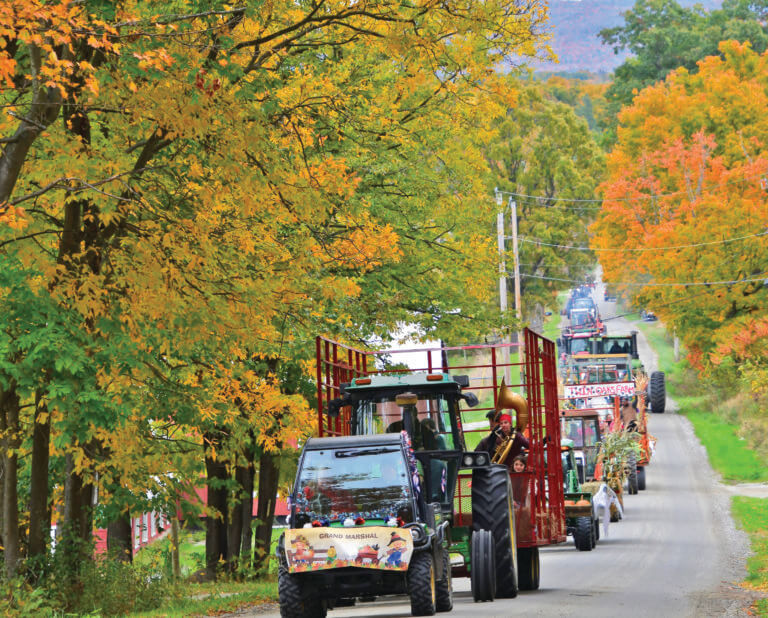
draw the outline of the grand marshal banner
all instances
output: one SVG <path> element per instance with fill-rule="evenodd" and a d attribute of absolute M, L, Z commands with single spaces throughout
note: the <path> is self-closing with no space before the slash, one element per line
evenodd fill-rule
<path fill-rule="evenodd" d="M 413 552 L 413 540 L 409 529 L 378 526 L 357 526 L 353 528 L 319 527 L 287 530 L 285 534 L 285 550 L 289 572 L 301 572 L 352 566 L 376 569 L 406 571 Z"/>

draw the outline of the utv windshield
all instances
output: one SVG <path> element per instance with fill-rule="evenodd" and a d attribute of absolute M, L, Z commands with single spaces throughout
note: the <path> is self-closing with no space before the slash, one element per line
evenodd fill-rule
<path fill-rule="evenodd" d="M 404 404 L 396 402 L 397 396 L 392 393 L 383 394 L 379 393 L 370 398 L 362 399 L 354 405 L 352 417 L 353 434 L 357 435 L 407 432 L 411 438 L 412 446 L 415 451 L 454 450 L 458 448 L 458 437 L 452 421 L 458 413 L 453 409 L 457 405 L 455 396 L 434 393 L 413 395 L 417 400 L 413 403 Z"/>
<path fill-rule="evenodd" d="M 325 519 L 341 523 L 348 518 L 387 520 L 392 517 L 401 517 L 405 522 L 413 521 L 412 494 L 402 450 L 396 447 L 388 446 L 329 450 L 305 450 L 300 475 L 297 480 L 294 501 L 297 519 L 308 522 Z"/>

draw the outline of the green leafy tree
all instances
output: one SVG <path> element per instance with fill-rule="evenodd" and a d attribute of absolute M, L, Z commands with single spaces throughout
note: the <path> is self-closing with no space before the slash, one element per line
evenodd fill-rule
<path fill-rule="evenodd" d="M 567 249 L 563 247 L 586 247 L 588 243 L 586 227 L 596 214 L 597 203 L 568 201 L 593 199 L 603 173 L 604 158 L 584 120 L 576 115 L 572 107 L 547 97 L 542 86 L 531 84 L 522 87 L 515 107 L 509 110 L 499 125 L 499 137 L 491 142 L 487 152 L 494 165 L 494 174 L 499 190 L 535 197 L 512 197 L 517 203 L 521 273 L 521 289 L 525 317 L 531 318 L 537 305 L 550 306 L 558 290 L 571 287 L 569 283 L 555 279 L 583 279 L 594 266 L 592 252 Z M 507 258 L 508 270 L 512 262 L 510 254 Z"/>

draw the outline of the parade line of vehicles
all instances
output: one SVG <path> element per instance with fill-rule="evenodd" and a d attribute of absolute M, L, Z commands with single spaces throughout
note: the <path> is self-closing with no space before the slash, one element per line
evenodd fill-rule
<path fill-rule="evenodd" d="M 418 370 L 388 369 L 383 360 L 401 351 L 364 352 L 321 337 L 316 340 L 318 404 L 317 437 L 307 440 L 299 459 L 287 528 L 276 546 L 281 616 L 326 616 L 327 610 L 386 595 L 409 595 L 412 615 L 428 615 L 453 609 L 452 577 L 469 577 L 475 602 L 517 597 L 518 590 L 537 590 L 540 582 L 539 547 L 563 543 L 572 535 L 577 550 L 590 551 L 598 541 L 600 520 L 589 482 L 603 470 L 613 470 L 615 455 L 600 450 L 601 414 L 575 413 L 575 407 L 561 414 L 562 383 L 557 380 L 558 353 L 555 343 L 526 328 L 520 345 L 505 343 L 418 350 L 424 361 Z M 582 385 L 578 378 L 568 387 Z"/>

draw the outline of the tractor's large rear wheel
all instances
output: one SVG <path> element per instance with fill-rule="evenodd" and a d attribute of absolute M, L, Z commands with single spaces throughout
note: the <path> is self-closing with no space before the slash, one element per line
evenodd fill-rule
<path fill-rule="evenodd" d="M 518 557 L 519 587 L 520 590 L 538 590 L 540 581 L 540 571 L 539 550 L 537 546 L 530 548 L 519 548 L 517 553 Z"/>
<path fill-rule="evenodd" d="M 488 601 L 494 601 L 496 589 L 494 541 L 492 534 L 489 530 L 476 530 L 472 532 L 471 543 L 471 559 L 470 563 L 471 575 L 471 588 L 473 596 L 475 602 Z"/>
<path fill-rule="evenodd" d="M 477 468 L 473 470 L 472 487 L 472 518 L 474 530 L 492 530 L 495 549 L 496 596 L 500 598 L 515 598 L 518 590 L 517 576 L 515 526 L 511 484 L 507 466 L 492 465 L 485 468 Z"/>
<path fill-rule="evenodd" d="M 627 464 L 629 469 L 628 474 L 628 492 L 631 496 L 638 493 L 637 455 L 633 452 L 629 455 Z"/>
<path fill-rule="evenodd" d="M 645 468 L 646 467 L 642 466 L 637 468 L 637 484 L 639 490 L 646 490 L 646 477 Z"/>
<path fill-rule="evenodd" d="M 414 555 L 408 568 L 408 588 L 411 605 L 411 612 L 413 616 L 430 616 L 435 614 L 437 596 L 435 567 L 431 552 L 424 551 Z"/>
<path fill-rule="evenodd" d="M 666 401 L 665 376 L 664 371 L 657 371 L 651 373 L 651 374 L 648 386 L 648 400 L 651 406 L 651 411 L 654 413 L 664 413 Z"/>
<path fill-rule="evenodd" d="M 575 546 L 579 551 L 591 551 L 593 547 L 592 542 L 593 530 L 592 517 L 578 517 L 576 521 L 576 526 L 573 535 Z"/>
<path fill-rule="evenodd" d="M 299 579 L 297 575 L 289 573 L 285 567 L 280 566 L 278 570 L 278 586 L 281 618 L 326 618 L 327 610 L 325 603 L 319 600 L 306 598 Z"/>

